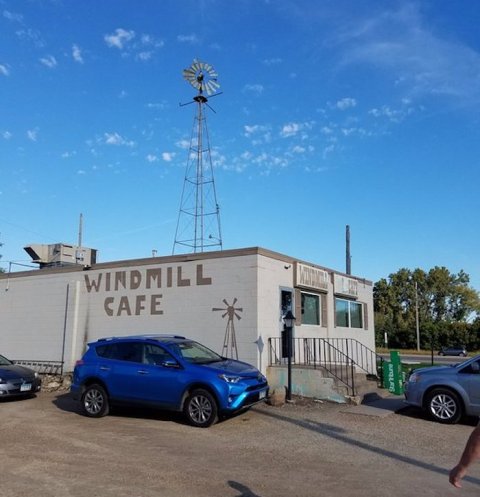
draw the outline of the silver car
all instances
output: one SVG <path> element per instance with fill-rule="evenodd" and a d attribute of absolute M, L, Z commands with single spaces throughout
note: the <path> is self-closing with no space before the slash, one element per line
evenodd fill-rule
<path fill-rule="evenodd" d="M 32 394 L 39 391 L 41 387 L 41 380 L 38 373 L 29 368 L 15 364 L 6 358 L 0 355 L 0 399 L 9 397 L 27 395 Z"/>
<path fill-rule="evenodd" d="M 419 407 L 427 411 L 431 418 L 441 423 L 450 424 L 458 422 L 464 415 L 471 416 L 480 416 L 480 355 L 461 363 L 448 366 L 439 366 L 416 369 L 410 374 L 404 386 L 406 401 L 410 405 Z"/>

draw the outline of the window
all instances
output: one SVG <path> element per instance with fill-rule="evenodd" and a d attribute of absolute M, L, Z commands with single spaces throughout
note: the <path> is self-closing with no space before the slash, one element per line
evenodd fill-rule
<path fill-rule="evenodd" d="M 301 314 L 302 312 L 301 321 L 302 324 L 316 325 L 320 325 L 320 300 L 318 295 L 310 294 L 301 292 Z"/>
<path fill-rule="evenodd" d="M 363 328 L 363 305 L 360 303 L 336 298 L 335 301 L 336 325 L 340 327 Z"/>

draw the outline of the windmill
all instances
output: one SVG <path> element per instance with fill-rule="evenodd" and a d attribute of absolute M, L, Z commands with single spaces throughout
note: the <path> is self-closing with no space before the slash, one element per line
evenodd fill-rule
<path fill-rule="evenodd" d="M 230 306 L 225 298 L 223 302 L 226 306 L 226 308 L 212 308 L 212 311 L 223 311 L 222 319 L 228 316 L 227 321 L 223 347 L 222 352 L 225 357 L 229 357 L 233 359 L 238 359 L 238 353 L 235 333 L 234 322 L 234 318 L 241 319 L 241 317 L 237 312 L 243 312 L 243 308 L 236 308 L 235 305 L 237 301 L 237 298 L 234 298 L 233 302 Z"/>
<path fill-rule="evenodd" d="M 178 247 L 188 247 L 191 252 L 202 252 L 213 247 L 222 248 L 219 207 L 217 201 L 206 116 L 206 107 L 215 112 L 208 103 L 208 99 L 205 94 L 212 97 L 219 95 L 218 90 L 220 86 L 217 80 L 217 74 L 211 65 L 194 59 L 192 65 L 183 71 L 183 76 L 198 92 L 191 102 L 182 105 L 196 104 L 196 108 L 190 142 L 186 170 L 172 254 Z"/>

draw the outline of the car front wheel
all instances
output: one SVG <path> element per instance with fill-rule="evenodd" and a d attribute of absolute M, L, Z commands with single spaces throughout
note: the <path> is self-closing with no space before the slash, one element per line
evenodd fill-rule
<path fill-rule="evenodd" d="M 435 420 L 441 423 L 448 424 L 453 424 L 459 421 L 463 414 L 463 407 L 459 396 L 451 390 L 442 388 L 438 388 L 431 391 L 428 395 L 426 401 L 426 405 L 429 415 Z"/>
<path fill-rule="evenodd" d="M 81 404 L 84 414 L 90 417 L 99 418 L 107 415 L 109 411 L 109 403 L 107 394 L 104 388 L 97 384 L 93 384 L 86 387 L 81 398 Z"/>
<path fill-rule="evenodd" d="M 184 405 L 184 413 L 189 423 L 197 427 L 209 427 L 217 421 L 218 417 L 218 409 L 216 401 L 211 393 L 203 389 L 196 389 L 190 393 Z"/>

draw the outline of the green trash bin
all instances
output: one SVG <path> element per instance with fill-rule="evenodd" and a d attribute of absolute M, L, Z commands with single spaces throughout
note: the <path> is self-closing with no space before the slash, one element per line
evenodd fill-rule
<path fill-rule="evenodd" d="M 404 393 L 403 384 L 405 380 L 405 374 L 402 369 L 402 365 L 400 359 L 400 355 L 398 351 L 390 351 L 390 361 L 385 361 L 383 367 L 383 386 L 390 392 L 397 395 L 401 395 Z"/>

